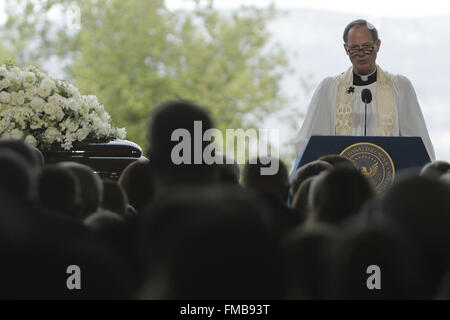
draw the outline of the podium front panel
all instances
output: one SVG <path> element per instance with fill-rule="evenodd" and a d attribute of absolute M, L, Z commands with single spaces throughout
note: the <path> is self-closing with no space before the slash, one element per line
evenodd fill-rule
<path fill-rule="evenodd" d="M 423 143 L 421 137 L 391 137 L 369 136 L 329 136 L 313 135 L 310 139 L 305 148 L 302 155 L 296 160 L 296 163 L 291 173 L 291 178 L 298 168 L 325 155 L 334 154 L 338 155 L 351 146 L 359 144 L 366 145 L 375 145 L 378 149 L 382 149 L 388 154 L 389 162 L 392 160 L 393 170 L 394 173 L 404 169 L 416 167 L 419 168 L 431 161 Z"/>

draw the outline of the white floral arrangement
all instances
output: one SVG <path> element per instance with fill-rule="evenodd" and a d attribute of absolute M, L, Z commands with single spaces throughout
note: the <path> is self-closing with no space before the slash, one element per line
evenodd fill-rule
<path fill-rule="evenodd" d="M 23 70 L 10 63 L 0 66 L 0 139 L 23 139 L 29 144 L 43 150 L 47 150 L 55 144 L 66 150 L 72 150 L 74 142 L 87 140 L 106 141 L 117 139 L 125 139 L 126 135 L 125 128 L 117 128 L 112 125 L 110 116 L 99 102 L 96 96 L 90 95 L 81 95 L 78 89 L 70 83 L 55 79 L 33 66 L 27 66 Z"/>

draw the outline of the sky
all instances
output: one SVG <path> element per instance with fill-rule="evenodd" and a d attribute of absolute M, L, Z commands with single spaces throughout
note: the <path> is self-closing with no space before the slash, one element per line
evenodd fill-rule
<path fill-rule="evenodd" d="M 215 0 L 215 5 L 217 8 L 230 9 L 235 9 L 242 5 L 249 5 L 261 7 L 267 6 L 274 2 L 277 7 L 282 9 L 303 8 L 328 10 L 338 12 L 379 16 L 402 17 L 420 17 L 450 14 L 450 5 L 448 0 L 387 0 L 368 1 L 354 0 L 262 0 Z M 188 9 L 193 7 L 191 0 L 168 0 L 166 3 L 169 8 L 177 9 L 181 8 Z"/>

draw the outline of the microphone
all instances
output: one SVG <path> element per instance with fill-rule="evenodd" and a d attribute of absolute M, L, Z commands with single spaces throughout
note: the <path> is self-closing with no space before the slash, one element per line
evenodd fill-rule
<path fill-rule="evenodd" d="M 363 103 L 364 101 L 367 104 L 371 102 L 372 100 L 372 95 L 370 90 L 368 89 L 363 89 L 361 95 Z"/>
<path fill-rule="evenodd" d="M 366 129 L 367 125 L 366 121 L 367 113 L 367 104 L 371 102 L 372 100 L 372 94 L 370 90 L 368 89 L 363 89 L 361 93 L 361 97 L 363 102 L 365 103 L 365 107 L 364 122 L 365 123 L 364 134 L 366 137 Z"/>

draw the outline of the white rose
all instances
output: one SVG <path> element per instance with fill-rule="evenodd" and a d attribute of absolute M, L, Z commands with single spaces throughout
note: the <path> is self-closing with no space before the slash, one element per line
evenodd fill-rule
<path fill-rule="evenodd" d="M 98 116 L 94 113 L 89 113 L 89 118 L 92 123 L 92 127 L 96 130 L 101 126 L 102 122 Z"/>
<path fill-rule="evenodd" d="M 1 92 L 0 93 L 0 102 L 6 104 L 10 103 L 10 94 L 7 92 L 3 91 Z"/>
<path fill-rule="evenodd" d="M 99 115 L 105 112 L 104 107 L 102 104 L 100 104 L 97 97 L 92 95 L 90 95 L 85 97 L 85 100 L 89 107 L 90 111 L 94 110 Z"/>
<path fill-rule="evenodd" d="M 54 105 L 49 103 L 44 103 L 43 108 L 43 110 L 46 114 L 51 115 L 55 113 L 56 111 L 56 107 L 58 107 Z"/>
<path fill-rule="evenodd" d="M 73 121 L 72 119 L 68 118 L 63 122 L 64 126 L 66 129 L 66 134 L 75 132 L 78 128 L 78 124 Z"/>
<path fill-rule="evenodd" d="M 34 117 L 31 119 L 30 128 L 34 130 L 35 129 L 39 129 L 45 127 L 46 127 L 46 122 L 41 119 L 42 118 L 36 117 Z"/>
<path fill-rule="evenodd" d="M 83 141 L 88 135 L 90 131 L 88 128 L 81 128 L 76 131 L 76 139 L 79 141 Z"/>
<path fill-rule="evenodd" d="M 95 108 L 99 103 L 97 97 L 93 95 L 86 95 L 88 96 L 83 96 L 83 97 L 85 101 L 88 105 L 91 108 Z"/>
<path fill-rule="evenodd" d="M 7 118 L 9 119 L 13 114 L 13 107 L 7 104 L 2 104 L 0 110 L 0 118 Z"/>
<path fill-rule="evenodd" d="M 122 140 L 126 138 L 126 129 L 124 128 L 117 128 L 116 133 L 117 138 Z"/>
<path fill-rule="evenodd" d="M 22 76 L 23 78 L 23 85 L 25 88 L 29 88 L 33 86 L 36 80 L 36 77 L 34 73 L 32 72 L 24 72 Z"/>
<path fill-rule="evenodd" d="M 38 70 L 35 72 L 37 77 L 41 79 L 45 79 L 49 76 L 48 75 Z"/>
<path fill-rule="evenodd" d="M 23 105 L 25 101 L 24 94 L 26 93 L 22 90 L 20 90 L 17 94 L 16 99 L 17 105 Z"/>
<path fill-rule="evenodd" d="M 78 100 L 74 98 L 70 98 L 66 100 L 65 105 L 66 103 L 66 108 L 75 112 L 78 112 L 79 108 L 80 110 L 80 105 Z"/>
<path fill-rule="evenodd" d="M 43 98 L 45 98 L 49 96 L 51 92 L 51 88 L 47 86 L 41 84 L 37 90 L 37 93 Z"/>
<path fill-rule="evenodd" d="M 78 89 L 79 88 L 77 88 L 71 84 L 68 84 L 67 86 L 67 90 L 69 94 L 73 97 L 78 98 L 80 98 L 81 95 Z"/>
<path fill-rule="evenodd" d="M 23 132 L 20 130 L 16 128 L 12 130 L 11 130 L 10 134 L 10 138 L 15 139 L 22 139 L 23 137 Z"/>
<path fill-rule="evenodd" d="M 50 90 L 52 90 L 56 88 L 55 80 L 54 82 L 53 80 L 49 78 L 46 78 L 42 80 L 41 85 L 42 86 L 44 86 L 50 88 Z"/>
<path fill-rule="evenodd" d="M 92 125 L 93 130 L 96 132 L 97 137 L 104 136 L 109 136 L 111 129 L 111 125 L 107 122 L 102 121 L 96 114 L 92 113 L 90 114 L 89 114 Z"/>
<path fill-rule="evenodd" d="M 15 107 L 12 112 L 12 116 L 16 123 L 17 124 L 19 125 L 21 129 L 25 129 L 27 127 L 26 120 L 30 119 L 32 112 L 28 112 L 32 110 L 27 109 L 29 108 L 21 107 Z"/>
<path fill-rule="evenodd" d="M 11 69 L 11 73 L 10 73 L 9 77 L 12 83 L 15 83 L 21 85 L 22 83 L 23 78 L 22 76 L 22 72 L 19 68 L 15 67 Z"/>
<path fill-rule="evenodd" d="M 54 115 L 56 120 L 60 121 L 64 118 L 65 114 L 63 110 L 60 108 L 62 107 L 56 106 L 56 111 Z"/>
<path fill-rule="evenodd" d="M 18 96 L 16 92 L 11 92 L 10 95 L 10 104 L 14 106 L 18 104 L 17 102 L 18 102 L 17 100 Z"/>
<path fill-rule="evenodd" d="M 31 100 L 30 105 L 36 112 L 42 112 L 45 102 L 44 100 L 38 97 L 36 97 Z"/>
<path fill-rule="evenodd" d="M 60 96 L 56 94 L 48 98 L 48 103 L 56 106 L 59 106 L 60 102 Z"/>
<path fill-rule="evenodd" d="M 64 113 L 61 108 L 57 105 L 52 104 L 48 103 L 44 103 L 43 109 L 46 114 L 48 114 L 50 119 L 53 120 L 57 119 L 58 120 L 62 120 L 65 114 Z"/>
<path fill-rule="evenodd" d="M 10 136 L 10 132 L 8 131 L 6 131 L 1 134 L 0 139 L 9 139 L 11 138 Z"/>
<path fill-rule="evenodd" d="M 52 143 L 55 141 L 60 141 L 61 139 L 61 134 L 59 130 L 53 127 L 48 127 L 44 133 L 44 140 L 49 143 L 51 144 Z"/>
<path fill-rule="evenodd" d="M 9 126 L 10 125 L 10 121 L 7 119 L 1 119 L 0 122 L 0 133 L 1 133 L 6 130 Z"/>
<path fill-rule="evenodd" d="M 85 119 L 89 119 L 89 109 L 87 105 L 86 104 L 82 104 L 79 109 L 79 115 Z"/>
<path fill-rule="evenodd" d="M 14 74 L 19 74 L 21 72 L 20 68 L 19 68 L 16 66 L 15 66 L 11 68 L 11 72 Z"/>
<path fill-rule="evenodd" d="M 91 127 L 88 121 L 87 121 L 83 119 L 78 119 L 77 124 L 78 122 L 78 127 L 88 128 L 92 128 Z"/>
<path fill-rule="evenodd" d="M 27 135 L 25 139 L 25 142 L 30 145 L 34 147 L 38 146 L 37 145 L 37 141 L 34 136 L 31 135 Z"/>
<path fill-rule="evenodd" d="M 109 122 L 109 121 L 111 118 L 112 117 L 108 114 L 110 113 L 104 112 L 101 114 L 100 115 L 101 120 L 105 122 Z"/>
<path fill-rule="evenodd" d="M 9 87 L 11 85 L 11 81 L 7 78 L 6 78 L 0 81 L 0 90 L 2 90 Z"/>
<path fill-rule="evenodd" d="M 29 87 L 31 88 L 27 88 L 26 93 L 25 91 L 24 97 L 28 99 L 31 99 L 37 95 L 37 89 L 34 87 Z"/>
<path fill-rule="evenodd" d="M 102 123 L 96 128 L 97 136 L 108 136 L 110 132 L 111 128 L 109 124 L 107 123 Z"/>
<path fill-rule="evenodd" d="M 17 99 L 17 105 L 23 105 L 25 101 L 25 100 L 24 96 L 18 96 Z"/>

